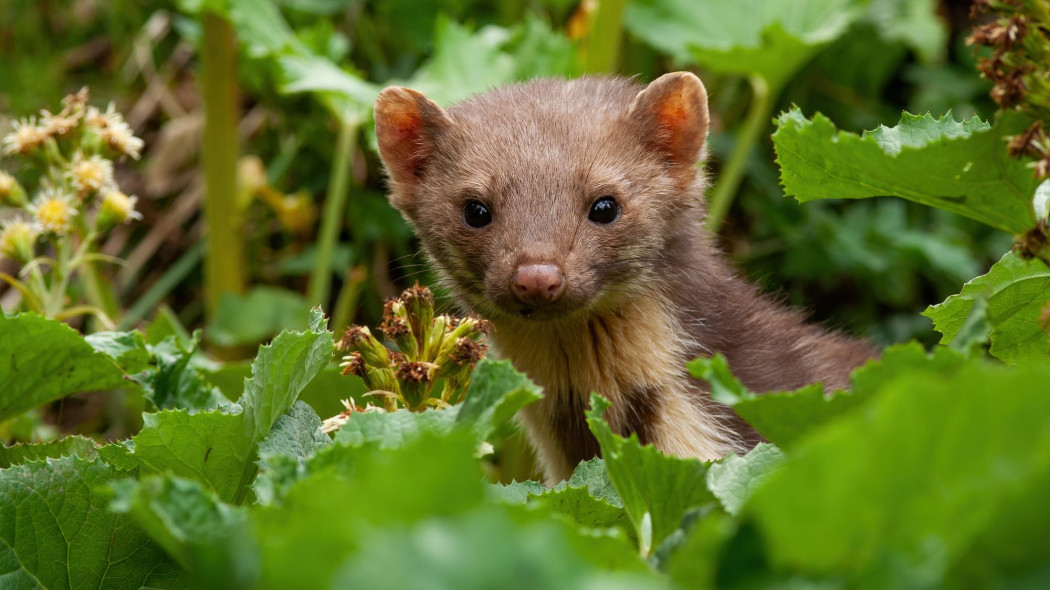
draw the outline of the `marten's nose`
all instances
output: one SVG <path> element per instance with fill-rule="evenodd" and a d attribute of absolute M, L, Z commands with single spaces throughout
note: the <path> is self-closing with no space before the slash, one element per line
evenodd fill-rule
<path fill-rule="evenodd" d="M 535 306 L 552 303 L 561 297 L 565 289 L 565 281 L 558 267 L 548 264 L 529 264 L 518 267 L 512 279 L 512 292 L 519 301 L 528 305 Z"/>

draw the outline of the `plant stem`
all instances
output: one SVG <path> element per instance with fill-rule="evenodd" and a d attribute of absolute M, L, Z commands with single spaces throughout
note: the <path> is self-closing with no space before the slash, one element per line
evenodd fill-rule
<path fill-rule="evenodd" d="M 740 187 L 748 159 L 755 143 L 768 124 L 773 106 L 773 98 L 775 94 L 761 76 L 753 76 L 749 79 L 753 94 L 751 104 L 735 145 L 725 165 L 720 172 L 719 179 L 709 203 L 706 222 L 709 229 L 714 233 L 718 232 Z"/>
<path fill-rule="evenodd" d="M 201 55 L 202 85 L 206 118 L 203 139 L 205 183 L 204 216 L 206 225 L 205 286 L 206 316 L 209 322 L 217 310 L 224 293 L 243 293 L 246 281 L 243 247 L 240 237 L 242 221 L 237 202 L 238 114 L 238 89 L 237 84 L 235 35 L 230 22 L 215 14 L 206 11 L 203 16 L 203 38 Z"/>
<path fill-rule="evenodd" d="M 349 188 L 352 164 L 356 143 L 357 121 L 350 117 L 340 118 L 340 128 L 332 163 L 330 177 L 318 239 L 318 245 L 308 286 L 307 299 L 310 304 L 326 306 L 329 302 L 332 277 L 332 256 L 344 219 Z"/>
<path fill-rule="evenodd" d="M 613 72 L 617 66 L 621 41 L 621 22 L 626 0 L 597 0 L 597 5 L 591 16 L 587 35 L 581 47 L 581 51 L 584 70 L 588 73 L 606 73 Z"/>

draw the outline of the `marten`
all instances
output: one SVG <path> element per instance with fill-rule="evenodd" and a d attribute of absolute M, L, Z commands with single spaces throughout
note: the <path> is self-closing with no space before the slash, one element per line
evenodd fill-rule
<path fill-rule="evenodd" d="M 782 305 L 736 274 L 704 225 L 706 177 L 700 166 L 709 127 L 707 94 L 701 80 L 690 72 L 664 74 L 647 86 L 622 78 L 539 79 L 495 89 L 444 109 L 421 93 L 401 86 L 383 89 L 374 108 L 379 151 L 388 176 L 391 202 L 415 228 L 427 257 L 463 309 L 489 320 L 495 328 L 490 338 L 496 352 L 544 388 L 544 399 L 522 410 L 522 419 L 549 483 L 567 478 L 578 463 L 601 453 L 584 419 L 592 391 L 613 402 L 606 416 L 613 430 L 624 436 L 634 433 L 666 454 L 710 460 L 750 449 L 762 439 L 729 408 L 711 400 L 706 382 L 691 378 L 685 364 L 693 358 L 723 353 L 736 377 L 754 392 L 790 389 L 820 381 L 827 389 L 847 387 L 849 371 L 877 354 L 870 344 L 805 324 L 802 315 Z"/>

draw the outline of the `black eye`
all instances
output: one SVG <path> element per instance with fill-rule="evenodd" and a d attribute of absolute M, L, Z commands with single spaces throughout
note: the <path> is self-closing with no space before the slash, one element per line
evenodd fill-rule
<path fill-rule="evenodd" d="M 598 199 L 592 204 L 587 218 L 594 223 L 603 224 L 610 224 L 614 222 L 619 218 L 621 210 L 614 197 L 605 196 Z"/>
<path fill-rule="evenodd" d="M 463 212 L 463 217 L 466 224 L 472 228 L 480 228 L 485 226 L 492 222 L 491 214 L 488 209 L 484 204 L 477 200 L 472 199 L 466 202 Z"/>

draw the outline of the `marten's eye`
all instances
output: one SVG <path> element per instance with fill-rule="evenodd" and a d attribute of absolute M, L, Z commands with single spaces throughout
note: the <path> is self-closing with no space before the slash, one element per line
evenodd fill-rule
<path fill-rule="evenodd" d="M 619 218 L 621 210 L 615 199 L 609 196 L 598 198 L 592 205 L 587 218 L 594 223 L 603 224 L 610 224 L 614 222 Z"/>
<path fill-rule="evenodd" d="M 466 202 L 463 212 L 463 219 L 468 226 L 472 228 L 481 228 L 489 224 L 492 220 L 490 211 L 483 203 L 474 199 L 472 199 Z"/>

